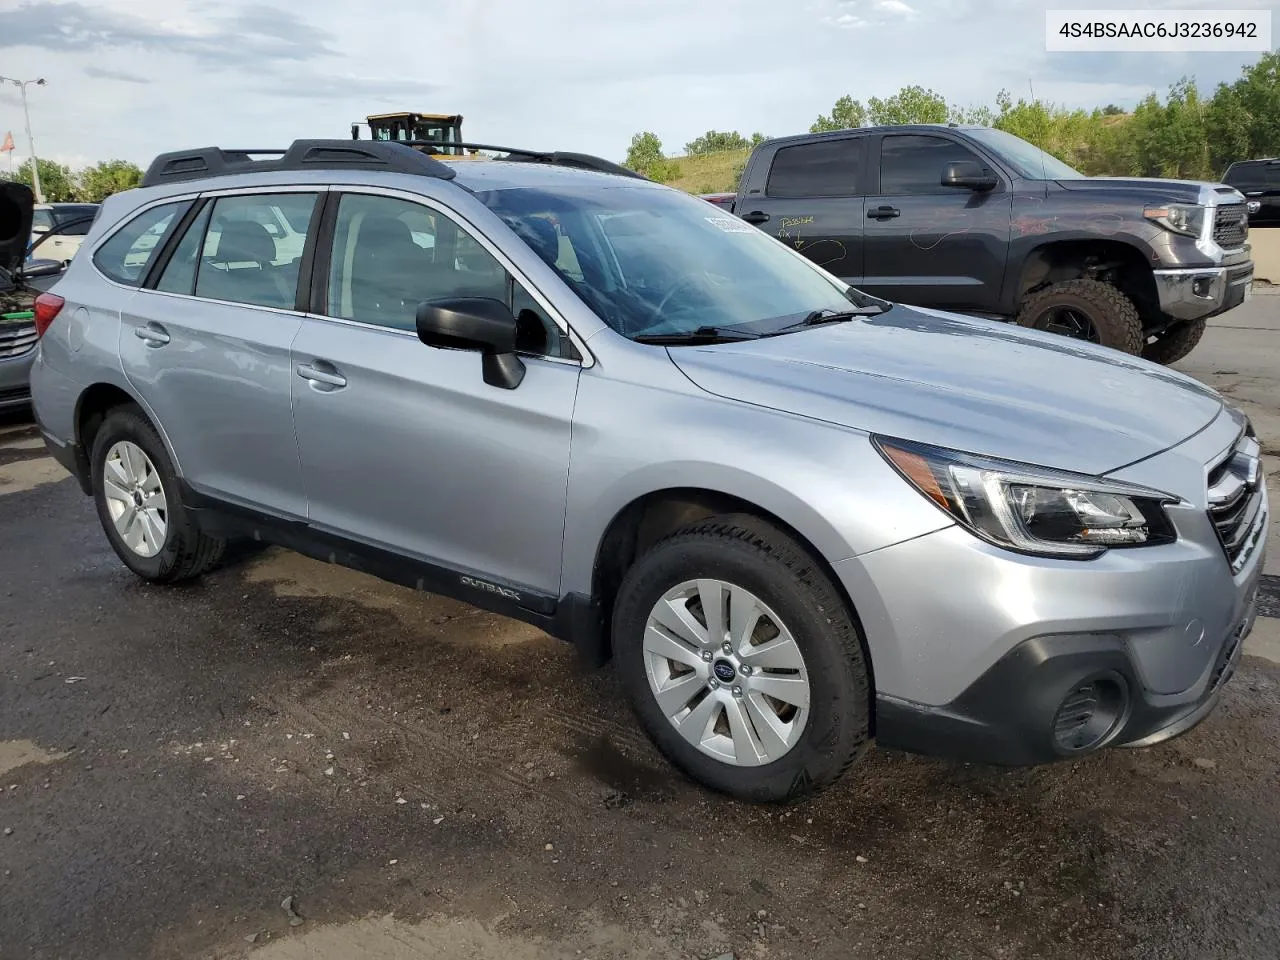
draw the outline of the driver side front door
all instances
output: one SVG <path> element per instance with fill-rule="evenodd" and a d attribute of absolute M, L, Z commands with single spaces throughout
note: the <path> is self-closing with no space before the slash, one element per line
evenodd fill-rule
<path fill-rule="evenodd" d="M 338 205 L 331 249 L 316 251 L 317 300 L 294 341 L 292 390 L 297 438 L 310 508 L 309 522 L 315 530 L 414 558 L 474 589 L 508 591 L 507 599 L 545 612 L 559 594 L 572 420 L 581 363 L 556 357 L 555 336 L 523 356 L 527 372 L 517 389 L 505 389 L 484 383 L 479 353 L 425 346 L 416 336 L 414 315 L 418 302 L 462 296 L 494 297 L 551 323 L 545 309 L 496 257 L 493 248 L 447 212 L 410 195 L 347 192 L 330 198 Z"/>

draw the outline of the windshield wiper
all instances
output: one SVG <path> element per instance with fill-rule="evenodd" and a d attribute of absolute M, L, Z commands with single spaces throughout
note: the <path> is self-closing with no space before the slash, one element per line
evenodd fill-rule
<path fill-rule="evenodd" d="M 886 312 L 887 308 L 873 305 L 845 310 L 837 310 L 830 308 L 817 309 L 812 311 L 799 321 L 770 332 L 767 336 L 772 336 L 822 324 L 850 321 L 859 317 L 876 316 Z"/>
<path fill-rule="evenodd" d="M 703 326 L 691 331 L 686 331 L 658 334 L 639 335 L 632 338 L 638 343 L 664 345 L 669 344 L 707 344 L 753 340 L 758 338 L 760 334 L 728 330 L 712 326 Z"/>

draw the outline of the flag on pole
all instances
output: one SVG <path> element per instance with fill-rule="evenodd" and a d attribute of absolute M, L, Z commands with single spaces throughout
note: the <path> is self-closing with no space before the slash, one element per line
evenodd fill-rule
<path fill-rule="evenodd" d="M 15 150 L 15 145 L 11 132 L 8 132 L 5 137 L 2 144 L 0 144 L 0 152 L 11 152 Z"/>

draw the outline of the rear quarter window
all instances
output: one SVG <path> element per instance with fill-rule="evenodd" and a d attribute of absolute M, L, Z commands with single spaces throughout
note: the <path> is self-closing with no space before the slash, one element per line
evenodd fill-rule
<path fill-rule="evenodd" d="M 145 277 L 151 261 L 161 247 L 167 234 L 182 217 L 192 201 L 182 200 L 155 206 L 141 212 L 115 231 L 94 253 L 93 261 L 98 270 L 114 281 L 131 286 L 139 286 Z"/>

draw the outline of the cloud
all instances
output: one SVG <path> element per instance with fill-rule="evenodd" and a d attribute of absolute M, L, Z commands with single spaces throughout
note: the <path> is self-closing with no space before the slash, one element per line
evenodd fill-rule
<path fill-rule="evenodd" d="M 150 84 L 151 80 L 128 72 L 110 69 L 93 65 L 85 67 L 84 72 L 87 76 L 97 79 L 110 80 L 138 84 Z"/>
<path fill-rule="evenodd" d="M 0 13 L 0 48 L 34 47 L 48 51 L 84 52 L 123 49 L 184 54 L 205 65 L 240 65 L 277 60 L 306 61 L 331 53 L 332 37 L 289 12 L 269 7 L 242 7 L 211 14 L 204 19 L 176 17 L 146 17 L 73 1 L 30 0 L 12 10 Z"/>
<path fill-rule="evenodd" d="M 834 0 L 833 11 L 821 17 L 821 21 L 827 25 L 845 29 L 860 29 L 877 24 L 895 21 L 915 19 L 917 11 L 903 0 Z"/>

